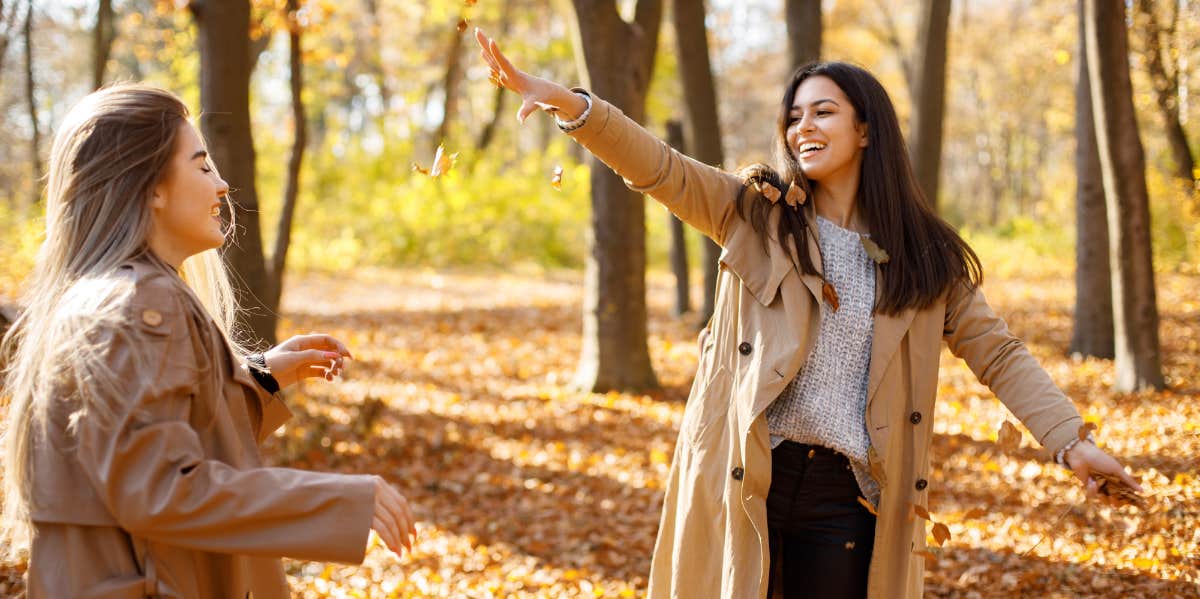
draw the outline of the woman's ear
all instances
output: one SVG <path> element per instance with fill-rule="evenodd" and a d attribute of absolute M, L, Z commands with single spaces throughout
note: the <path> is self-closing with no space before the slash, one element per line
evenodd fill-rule
<path fill-rule="evenodd" d="M 860 135 L 860 140 L 859 144 L 860 148 L 864 148 L 868 146 L 868 138 L 869 140 L 868 131 L 868 124 L 864 122 L 865 123 L 858 123 L 856 127 Z"/>

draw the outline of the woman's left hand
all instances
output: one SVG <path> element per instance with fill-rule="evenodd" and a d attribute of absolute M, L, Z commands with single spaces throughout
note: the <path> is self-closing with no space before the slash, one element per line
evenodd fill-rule
<path fill-rule="evenodd" d="M 1133 478 L 1117 460 L 1089 441 L 1076 443 L 1065 455 L 1064 460 L 1078 478 L 1084 483 L 1088 498 L 1095 498 L 1100 489 L 1100 482 L 1092 474 L 1098 472 L 1108 474 L 1127 485 L 1139 494 L 1144 492 L 1137 480 Z"/>
<path fill-rule="evenodd" d="M 345 358 L 353 358 L 346 346 L 334 337 L 323 334 L 308 334 L 294 336 L 265 352 L 264 356 L 269 370 L 281 387 L 284 388 L 305 378 L 321 376 L 331 381 L 341 373 Z"/>

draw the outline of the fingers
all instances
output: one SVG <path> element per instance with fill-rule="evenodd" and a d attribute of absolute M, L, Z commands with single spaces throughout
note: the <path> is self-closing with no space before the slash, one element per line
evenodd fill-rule
<path fill-rule="evenodd" d="M 373 527 L 390 550 L 399 556 L 405 548 L 411 552 L 416 533 L 415 520 L 405 498 L 381 476 L 375 476 L 376 489 Z"/>
<path fill-rule="evenodd" d="M 529 101 L 524 101 L 518 111 L 517 118 L 519 122 L 523 124 L 530 114 L 539 109 L 536 103 Z"/>

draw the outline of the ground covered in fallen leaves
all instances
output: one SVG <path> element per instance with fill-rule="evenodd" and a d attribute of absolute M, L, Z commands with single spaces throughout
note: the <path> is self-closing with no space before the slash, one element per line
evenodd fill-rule
<path fill-rule="evenodd" d="M 643 597 L 669 462 L 697 358 L 694 320 L 670 315 L 671 278 L 655 276 L 649 281 L 650 351 L 663 390 L 650 395 L 577 393 L 570 385 L 580 346 L 580 275 L 368 271 L 347 276 L 297 276 L 286 297 L 281 334 L 321 330 L 346 339 L 355 355 L 341 383 L 309 382 L 288 397 L 297 417 L 264 450 L 275 465 L 385 475 L 409 498 L 420 522 L 415 552 L 398 559 L 376 546 L 361 567 L 286 561 L 295 593 L 304 597 Z M 1067 358 L 1074 285 L 1061 278 L 1007 278 L 984 287 L 990 300 L 1097 429 L 1098 442 L 1129 466 L 1151 494 L 1145 509 L 1088 504 L 1072 474 L 1046 461 L 1027 432 L 1017 449 L 1002 449 L 996 438 L 1002 423 L 1014 419 L 958 359 L 943 353 L 929 510 L 931 519 L 947 525 L 952 538 L 926 558 L 928 597 L 1200 597 L 1200 471 L 1200 275 L 1163 274 L 1158 277 L 1164 364 L 1170 391 L 1119 395 L 1109 390 L 1113 375 L 1111 362 Z M 10 589 L 16 569 L 0 570 Z"/>

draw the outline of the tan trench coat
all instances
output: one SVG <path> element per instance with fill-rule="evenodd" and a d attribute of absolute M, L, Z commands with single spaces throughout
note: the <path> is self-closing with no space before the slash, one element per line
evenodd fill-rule
<path fill-rule="evenodd" d="M 251 378 L 210 319 L 187 308 L 189 292 L 167 265 L 149 257 L 125 265 L 119 273 L 132 283 L 132 292 L 120 305 L 123 325 L 105 339 L 104 359 L 117 377 L 117 387 L 100 395 L 112 418 L 93 413 L 80 418 L 68 433 L 68 405 L 53 411 L 46 436 L 33 444 L 31 459 L 33 539 L 27 580 L 30 598 L 285 598 L 290 595 L 279 557 L 358 563 L 363 558 L 373 513 L 375 485 L 371 477 L 263 467 L 257 445 L 292 415 L 279 397 L 266 394 Z"/>
<path fill-rule="evenodd" d="M 765 252 L 759 235 L 737 213 L 735 203 L 741 179 L 678 154 L 604 101 L 595 97 L 591 116 L 570 135 L 624 178 L 629 188 L 649 194 L 723 247 L 715 312 L 684 415 L 667 484 L 663 512 L 652 563 L 649 596 L 653 598 L 764 598 L 769 567 L 766 498 L 771 484 L 771 456 L 765 410 L 799 371 L 815 341 L 822 307 L 820 278 L 801 274 L 796 257 L 773 239 Z M 923 589 L 923 559 L 911 553 L 925 546 L 925 521 L 909 518 L 910 504 L 927 505 L 930 448 L 941 345 L 944 341 L 1032 432 L 1044 447 L 1057 451 L 1078 433 L 1080 414 L 977 291 L 958 285 L 930 307 L 893 316 L 875 315 L 865 419 L 871 443 L 870 467 L 882 490 L 867 591 L 870 598 L 920 597 Z M 816 227 L 811 227 L 811 254 L 820 270 Z M 778 208 L 766 230 L 776 232 Z M 814 222 L 812 202 L 806 203 L 810 223 Z"/>

